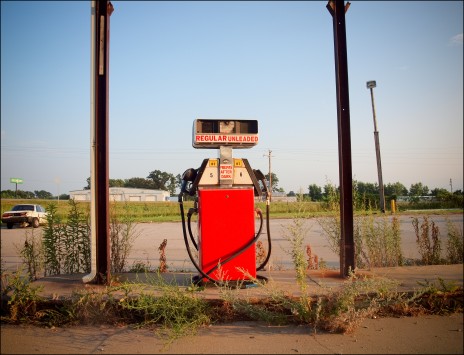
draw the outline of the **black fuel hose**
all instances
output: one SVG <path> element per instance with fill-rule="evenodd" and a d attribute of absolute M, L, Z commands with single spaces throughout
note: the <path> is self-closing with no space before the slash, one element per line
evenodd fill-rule
<path fill-rule="evenodd" d="M 267 264 L 269 260 L 271 253 L 272 246 L 270 232 L 270 226 L 269 222 L 270 216 L 270 202 L 268 197 L 266 200 L 266 225 L 268 244 L 268 251 L 266 259 L 263 262 L 259 267 L 258 265 L 257 271 L 259 271 L 263 269 Z"/>
<path fill-rule="evenodd" d="M 208 275 L 203 272 L 198 264 L 196 263 L 194 258 L 191 252 L 190 247 L 188 241 L 185 223 L 184 209 L 183 206 L 183 193 L 182 191 L 179 195 L 178 200 L 180 207 L 180 211 L 181 215 L 183 232 L 184 240 L 188 254 L 191 260 L 195 267 L 202 276 L 206 278 L 215 283 L 217 281 L 213 279 Z"/>
<path fill-rule="evenodd" d="M 190 237 L 191 240 L 196 250 L 198 251 L 198 247 L 194 237 L 193 234 L 191 227 L 191 218 L 194 212 L 195 213 L 198 211 L 194 208 L 190 208 L 188 214 L 187 213 L 188 220 L 188 224 L 187 224 Z"/>

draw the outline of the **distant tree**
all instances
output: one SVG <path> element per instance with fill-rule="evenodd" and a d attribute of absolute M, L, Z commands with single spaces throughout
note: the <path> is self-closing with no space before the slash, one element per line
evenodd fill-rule
<path fill-rule="evenodd" d="M 53 199 L 53 195 L 51 193 L 44 190 L 36 191 L 38 190 L 34 191 L 35 197 L 39 199 Z"/>
<path fill-rule="evenodd" d="M 175 195 L 177 187 L 178 187 L 178 181 L 181 177 L 179 174 L 175 176 L 173 174 L 169 174 L 170 176 L 169 181 L 167 185 L 167 188 L 170 193 L 171 196 Z"/>
<path fill-rule="evenodd" d="M 17 192 L 13 190 L 2 190 L 1 195 L 2 198 L 11 198 L 26 199 L 31 199 L 36 198 L 34 193 L 30 191 L 28 191 L 18 190 Z"/>
<path fill-rule="evenodd" d="M 353 180 L 353 207 L 356 209 L 362 209 L 360 210 L 368 209 L 379 205 L 379 195 L 380 191 L 378 183 L 369 183 Z"/>
<path fill-rule="evenodd" d="M 125 187 L 125 181 L 122 179 L 109 179 L 109 187 Z"/>
<path fill-rule="evenodd" d="M 276 175 L 276 174 L 271 172 L 271 192 L 277 192 L 279 191 L 278 184 L 279 180 Z M 270 180 L 269 178 L 269 174 L 266 174 L 265 177 L 267 181 L 268 185 Z"/>
<path fill-rule="evenodd" d="M 379 193 L 379 185 L 376 183 L 368 183 L 355 181 L 354 180 L 353 185 L 355 185 L 357 189 L 357 193 L 360 195 L 378 195 Z"/>
<path fill-rule="evenodd" d="M 325 201 L 336 201 L 339 197 L 338 198 L 339 194 L 338 188 L 336 188 L 333 184 L 329 183 L 325 185 L 324 186 L 324 190 L 323 197 Z"/>
<path fill-rule="evenodd" d="M 156 189 L 155 185 L 153 181 L 149 179 L 136 177 L 131 177 L 133 178 L 127 179 L 124 182 L 124 187 L 129 188 L 150 189 Z"/>
<path fill-rule="evenodd" d="M 176 188 L 174 191 L 174 193 L 177 188 L 178 189 L 180 190 L 181 189 L 182 181 L 182 176 L 181 174 L 177 174 L 175 177 L 176 182 L 176 186 L 175 186 Z M 173 194 L 172 191 L 171 194 Z"/>
<path fill-rule="evenodd" d="M 11 190 L 2 190 L 1 193 L 1 198 L 6 199 L 10 199 L 15 198 L 15 191 Z"/>
<path fill-rule="evenodd" d="M 290 191 L 287 195 L 288 197 L 292 197 L 296 196 L 296 195 L 294 191 Z"/>
<path fill-rule="evenodd" d="M 90 190 L 91 180 L 90 182 L 91 178 L 89 176 L 86 180 L 87 182 L 87 186 L 86 186 L 82 189 L 86 190 Z"/>
<path fill-rule="evenodd" d="M 391 198 L 395 199 L 399 196 L 407 196 L 408 194 L 408 190 L 404 185 L 399 182 L 395 182 L 397 183 L 389 183 L 384 186 L 384 192 L 386 196 L 390 196 Z"/>
<path fill-rule="evenodd" d="M 436 189 L 432 189 L 430 193 L 431 195 L 436 197 L 439 199 L 449 199 L 452 194 L 447 190 L 443 188 L 434 188 Z"/>
<path fill-rule="evenodd" d="M 462 204 L 463 198 L 462 193 L 459 189 L 453 193 L 452 193 L 447 190 L 443 188 L 436 188 L 431 191 L 431 195 L 436 197 L 437 200 L 441 202 L 445 202 L 447 206 L 453 207 L 457 206 L 455 207 L 461 206 L 462 208 L 463 202 Z"/>
<path fill-rule="evenodd" d="M 429 194 L 429 189 L 425 184 L 424 186 L 421 182 L 417 182 L 419 183 L 411 184 L 409 191 L 409 196 L 416 197 L 421 196 L 425 196 Z"/>
<path fill-rule="evenodd" d="M 171 173 L 163 172 L 159 170 L 155 170 L 151 172 L 150 172 L 147 178 L 153 180 L 155 189 L 170 191 L 171 194 L 174 194 L 176 189 L 177 185 L 176 177 L 172 174 Z"/>
<path fill-rule="evenodd" d="M 308 188 L 309 192 L 309 196 L 312 201 L 321 201 L 323 196 L 322 193 L 322 188 L 318 186 L 315 184 L 311 184 Z"/>
<path fill-rule="evenodd" d="M 18 190 L 17 193 L 16 197 L 19 199 L 32 199 L 36 198 L 35 194 L 33 192 L 29 191 Z"/>
<path fill-rule="evenodd" d="M 125 187 L 125 181 L 121 179 L 108 179 L 109 187 Z M 84 187 L 84 190 L 90 190 L 90 183 L 91 185 L 90 177 L 88 177 L 86 181 L 87 181 L 87 186 Z"/>

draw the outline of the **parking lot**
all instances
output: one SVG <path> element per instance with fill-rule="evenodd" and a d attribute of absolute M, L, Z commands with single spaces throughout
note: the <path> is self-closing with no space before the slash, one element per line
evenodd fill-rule
<path fill-rule="evenodd" d="M 159 247 L 165 238 L 167 242 L 165 250 L 166 261 L 169 271 L 195 271 L 195 267 L 190 260 L 184 240 L 181 222 L 167 223 L 137 223 L 134 233 L 138 236 L 134 242 L 126 264 L 129 269 L 136 263 L 141 263 L 154 269 L 159 266 L 160 254 Z M 290 252 L 291 245 L 288 239 L 290 232 L 295 226 L 295 221 L 291 219 L 270 219 L 271 255 L 268 265 L 276 269 L 288 270 L 293 268 Z M 19 250 L 23 245 L 27 234 L 41 235 L 43 226 L 35 229 L 29 227 L 8 229 L 2 224 L 1 231 L 1 251 L 2 267 L 9 270 L 15 270 L 22 262 L 19 256 Z M 303 247 L 310 245 L 314 254 L 330 268 L 339 268 L 339 257 L 330 249 L 328 241 L 317 219 L 305 219 L 303 224 L 299 229 L 304 237 Z M 416 238 L 412 223 L 413 215 L 400 215 L 399 219 L 402 251 L 405 258 L 416 259 L 420 257 L 416 243 Z M 447 219 L 455 224 L 462 232 L 463 220 L 463 214 L 455 214 L 451 215 L 429 215 L 429 222 L 433 221 L 439 228 L 442 245 L 442 252 L 445 253 L 446 227 Z M 266 228 L 264 222 L 262 236 L 258 239 L 263 242 L 266 252 L 268 247 Z M 217 243 L 224 243 L 219 234 Z M 415 215 L 422 221 L 422 215 Z M 195 251 L 194 247 L 190 244 L 191 251 Z M 391 215 L 386 215 L 385 218 L 391 218 Z M 193 231 L 196 225 L 192 225 Z"/>

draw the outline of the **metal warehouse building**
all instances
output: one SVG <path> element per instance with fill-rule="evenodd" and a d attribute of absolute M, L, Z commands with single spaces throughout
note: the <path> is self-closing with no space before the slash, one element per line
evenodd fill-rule
<path fill-rule="evenodd" d="M 147 202 L 166 201 L 170 201 L 170 195 L 169 191 L 131 188 L 109 187 L 109 201 L 126 201 Z M 91 201 L 91 190 L 77 190 L 75 191 L 70 191 L 70 198 L 76 201 Z"/>

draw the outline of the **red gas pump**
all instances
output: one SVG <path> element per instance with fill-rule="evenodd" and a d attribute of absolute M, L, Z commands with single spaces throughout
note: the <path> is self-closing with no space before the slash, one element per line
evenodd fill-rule
<path fill-rule="evenodd" d="M 199 119 L 194 121 L 193 130 L 193 148 L 219 149 L 219 159 L 204 159 L 199 169 L 187 168 L 182 177 L 183 181 L 179 198 L 184 239 L 190 258 L 200 274 L 193 282 L 200 283 L 211 282 L 218 284 L 234 281 L 247 285 L 260 276 L 255 273 L 264 268 L 270 258 L 271 244 L 269 225 L 269 196 L 265 176 L 258 170 L 253 170 L 246 159 L 237 159 L 232 157 L 232 148 L 250 148 L 258 143 L 258 123 L 254 120 L 209 120 Z M 255 245 L 262 232 L 264 219 L 261 211 L 255 208 L 255 198 L 266 196 L 266 221 L 268 241 L 268 252 L 265 261 L 260 265 L 256 265 Z M 194 207 L 188 211 L 186 222 L 183 205 L 184 194 L 194 197 Z M 197 214 L 197 241 L 194 236 L 192 225 L 192 216 Z M 194 257 L 187 236 L 188 229 L 191 241 L 198 252 L 198 258 Z M 255 231 L 256 217 L 260 220 L 259 229 Z"/>

